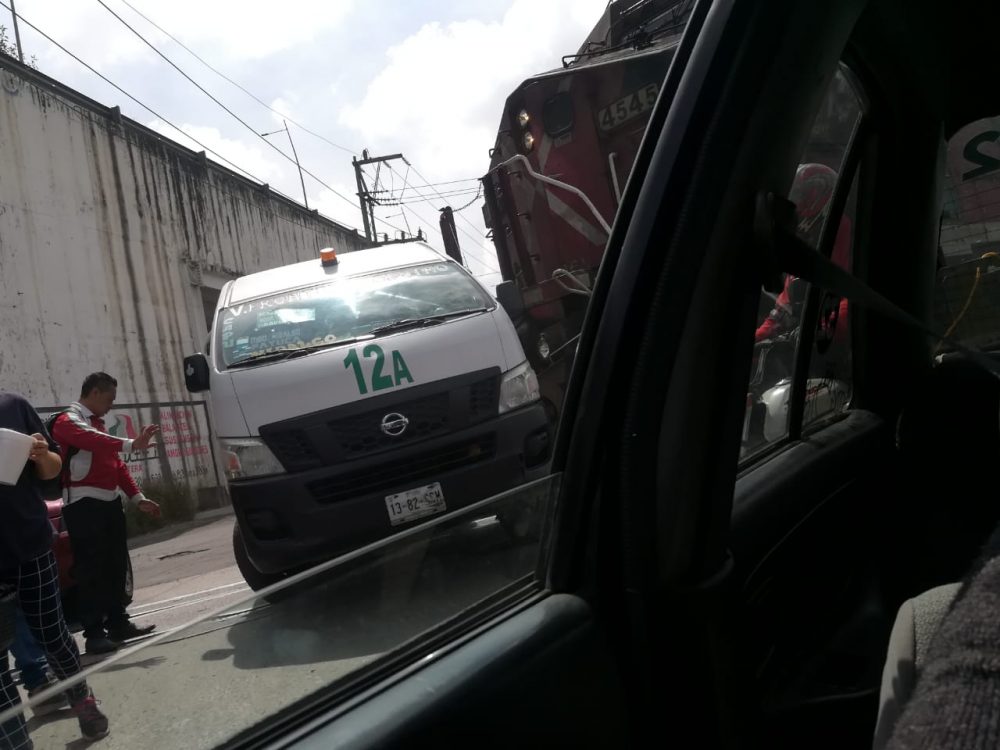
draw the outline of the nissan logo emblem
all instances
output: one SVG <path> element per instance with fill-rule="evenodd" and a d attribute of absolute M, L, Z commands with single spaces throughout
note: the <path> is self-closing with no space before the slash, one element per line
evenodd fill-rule
<path fill-rule="evenodd" d="M 382 418 L 381 423 L 381 431 L 385 434 L 392 437 L 397 437 L 403 434 L 409 425 L 409 420 L 401 414 L 397 413 L 389 413 Z"/>

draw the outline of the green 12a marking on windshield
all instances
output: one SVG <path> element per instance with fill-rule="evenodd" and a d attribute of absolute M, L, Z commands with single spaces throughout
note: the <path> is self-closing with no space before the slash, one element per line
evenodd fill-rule
<path fill-rule="evenodd" d="M 397 350 L 391 351 L 392 369 L 391 375 L 385 373 L 386 357 L 382 348 L 376 344 L 370 344 L 363 349 L 363 356 L 367 359 L 375 359 L 371 380 L 371 391 L 376 392 L 398 386 L 405 382 L 413 383 L 412 376 L 401 353 Z M 344 363 L 345 368 L 353 370 L 360 395 L 366 395 L 369 390 L 365 380 L 365 376 L 357 349 L 352 349 L 345 358 Z"/>

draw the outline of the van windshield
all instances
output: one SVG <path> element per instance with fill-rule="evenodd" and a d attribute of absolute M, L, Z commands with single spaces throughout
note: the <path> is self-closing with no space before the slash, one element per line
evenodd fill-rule
<path fill-rule="evenodd" d="M 338 279 L 313 286 L 275 294 L 232 305 L 219 313 L 216 338 L 220 358 L 227 368 L 274 353 L 320 348 L 394 330 L 391 324 L 401 321 L 446 317 L 451 314 L 494 308 L 494 302 L 484 290 L 454 263 L 436 262 L 423 265 L 392 269 L 362 276 Z"/>

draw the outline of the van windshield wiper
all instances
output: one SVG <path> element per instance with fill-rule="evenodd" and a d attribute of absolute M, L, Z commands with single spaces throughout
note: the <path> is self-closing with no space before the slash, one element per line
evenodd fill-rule
<path fill-rule="evenodd" d="M 308 351 L 302 348 L 284 348 L 267 352 L 248 356 L 229 365 L 229 369 L 233 369 L 273 361 L 278 361 L 295 357 L 295 356 L 304 354 Z"/>
<path fill-rule="evenodd" d="M 357 336 L 317 345 L 305 347 L 288 347 L 249 356 L 239 360 L 229 365 L 227 369 L 235 369 L 269 362 L 280 361 L 306 355 L 321 350 L 374 338 L 374 334 L 368 333 Z"/>
<path fill-rule="evenodd" d="M 460 310 L 417 318 L 408 318 L 396 320 L 373 328 L 370 333 L 376 335 L 414 328 L 426 327 L 442 323 L 451 318 L 482 313 L 488 311 L 488 307 L 480 307 Z"/>

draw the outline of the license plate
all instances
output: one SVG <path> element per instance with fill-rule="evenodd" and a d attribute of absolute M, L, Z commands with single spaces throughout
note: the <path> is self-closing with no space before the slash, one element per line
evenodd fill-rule
<path fill-rule="evenodd" d="M 445 511 L 446 507 L 440 483 L 434 483 L 422 487 L 387 496 L 385 500 L 388 514 L 391 525 L 395 526 Z"/>

